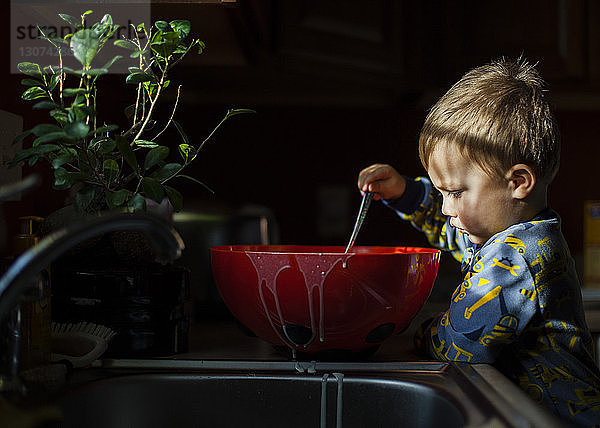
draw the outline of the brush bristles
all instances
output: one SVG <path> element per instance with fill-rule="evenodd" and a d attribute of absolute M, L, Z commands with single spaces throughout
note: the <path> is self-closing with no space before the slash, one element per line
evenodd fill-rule
<path fill-rule="evenodd" d="M 61 333 L 82 332 L 96 336 L 108 341 L 116 335 L 115 331 L 108 327 L 90 322 L 83 321 L 76 323 L 64 323 L 52 322 L 52 333 L 57 334 Z"/>

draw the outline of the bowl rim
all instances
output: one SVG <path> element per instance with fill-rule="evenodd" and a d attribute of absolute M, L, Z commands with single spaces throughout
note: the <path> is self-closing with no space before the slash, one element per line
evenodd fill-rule
<path fill-rule="evenodd" d="M 289 245 L 285 244 L 269 245 L 235 244 L 231 245 L 222 245 L 210 247 L 210 252 L 229 253 L 276 254 L 290 254 L 340 256 L 353 256 L 357 255 L 366 256 L 385 256 L 415 254 L 440 254 L 442 250 L 432 248 L 405 246 L 356 246 L 345 253 L 345 246 L 299 245 Z"/>

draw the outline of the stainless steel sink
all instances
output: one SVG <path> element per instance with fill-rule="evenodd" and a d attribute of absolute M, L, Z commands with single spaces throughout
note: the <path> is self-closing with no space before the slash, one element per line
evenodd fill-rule
<path fill-rule="evenodd" d="M 254 361 L 111 360 L 104 362 L 103 366 L 83 372 L 76 386 L 56 399 L 55 403 L 64 414 L 63 427 L 281 427 L 393 427 L 534 426 L 562 426 L 539 409 L 524 407 L 518 388 L 497 391 L 498 381 L 488 378 L 497 374 L 490 366 L 480 367 L 432 362 L 380 363 L 263 362 Z M 513 398 L 502 397 L 506 392 Z"/>

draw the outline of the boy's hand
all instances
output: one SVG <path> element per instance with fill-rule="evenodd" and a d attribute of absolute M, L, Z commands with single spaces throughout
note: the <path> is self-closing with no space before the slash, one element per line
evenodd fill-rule
<path fill-rule="evenodd" d="M 393 167 L 383 164 L 374 164 L 364 169 L 359 173 L 358 184 L 359 190 L 363 193 L 368 191 L 374 193 L 374 200 L 385 199 L 393 199 L 400 198 L 403 194 L 406 188 L 406 181 Z"/>

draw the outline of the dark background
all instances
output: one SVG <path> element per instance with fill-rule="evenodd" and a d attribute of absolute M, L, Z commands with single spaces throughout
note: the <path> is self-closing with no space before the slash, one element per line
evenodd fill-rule
<path fill-rule="evenodd" d="M 563 216 L 563 230 L 581 272 L 582 268 L 583 234 L 583 204 L 586 199 L 600 199 L 598 184 L 598 129 L 600 104 L 600 3 L 593 0 L 411 1 L 387 0 L 303 1 L 247 0 L 202 3 L 161 0 L 152 2 L 152 20 L 191 19 L 193 33 L 208 45 L 203 55 L 187 57 L 171 78 L 184 86 L 177 117 L 194 143 L 201 141 L 229 108 L 253 108 L 256 114 L 233 117 L 216 135 L 189 172 L 215 190 L 214 196 L 195 184 L 174 183 L 184 195 L 184 209 L 235 209 L 251 203 L 270 208 L 278 222 L 281 244 L 342 245 L 348 238 L 360 200 L 355 183 L 359 171 L 374 162 L 390 163 L 407 176 L 425 173 L 417 158 L 417 137 L 428 108 L 467 70 L 496 58 L 524 56 L 537 65 L 548 83 L 562 135 L 562 166 L 550 190 L 549 202 Z M 379 204 L 373 205 L 357 244 L 427 246 L 423 237 Z M 64 205 L 65 193 L 53 191 L 47 169 L 43 185 L 19 202 L 4 203 L 3 209 L 9 237 L 18 215 L 46 215 Z M 42 114 L 32 113 L 29 104 L 21 100 L 20 76 L 11 75 L 7 42 L 0 69 L 2 84 L 0 108 L 23 116 L 25 130 L 46 119 Z M 118 123 L 122 107 L 133 100 L 133 90 L 123 83 L 124 76 L 106 76 L 100 87 L 110 89 L 99 102 L 99 111 Z M 9 40 L 9 5 L 2 4 L 3 39 Z M 174 100 L 173 92 L 164 99 L 163 115 Z"/>

